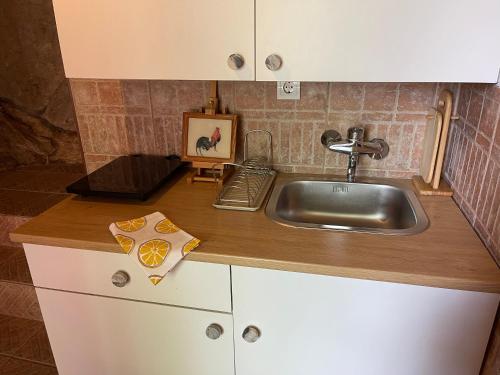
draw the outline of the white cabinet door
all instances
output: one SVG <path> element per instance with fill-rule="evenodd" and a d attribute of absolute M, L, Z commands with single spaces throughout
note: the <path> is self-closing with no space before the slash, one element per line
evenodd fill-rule
<path fill-rule="evenodd" d="M 254 80 L 254 0 L 211 0 L 53 0 L 57 26 L 66 76 L 72 78 L 161 79 L 232 80 Z M 231 70 L 227 64 L 228 57 L 236 52 L 245 58 L 245 65 L 239 70 Z"/>
<path fill-rule="evenodd" d="M 256 58 L 257 80 L 339 81 L 358 82 L 414 81 L 427 82 L 497 82 L 500 66 L 500 24 L 499 20 L 500 0 L 375 0 L 256 0 Z M 283 60 L 282 69 L 272 72 L 265 67 L 265 58 L 272 54 L 278 54 Z"/>
<path fill-rule="evenodd" d="M 155 375 L 234 375 L 232 315 L 227 314 L 167 306 L 142 302 L 138 302 L 37 288 L 37 294 L 58 370 L 60 375 L 136 375 L 140 374 Z M 225 331 L 217 340 L 209 339 L 205 333 L 207 326 L 214 323 L 219 324 Z"/>
<path fill-rule="evenodd" d="M 478 375 L 499 300 L 498 295 L 361 280 L 239 267 L 232 267 L 232 276 L 236 375 L 270 374 L 277 375 L 335 375 Z M 262 336 L 253 344 L 243 340 L 242 333 L 249 324 L 258 327 Z"/>

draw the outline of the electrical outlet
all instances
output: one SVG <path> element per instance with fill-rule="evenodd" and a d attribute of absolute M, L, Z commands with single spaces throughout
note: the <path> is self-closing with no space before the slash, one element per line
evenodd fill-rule
<path fill-rule="evenodd" d="M 296 81 L 277 81 L 277 99 L 282 100 L 300 100 L 300 82 Z"/>

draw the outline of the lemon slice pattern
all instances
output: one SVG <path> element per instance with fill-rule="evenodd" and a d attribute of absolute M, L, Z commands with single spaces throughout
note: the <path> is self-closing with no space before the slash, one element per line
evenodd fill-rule
<path fill-rule="evenodd" d="M 140 245 L 138 252 L 138 258 L 141 263 L 145 266 L 149 268 L 154 268 L 160 266 L 164 261 L 171 246 L 171 245 L 168 241 L 160 239 L 154 239 L 146 242 Z"/>
<path fill-rule="evenodd" d="M 135 242 L 132 238 L 119 234 L 117 234 L 114 236 L 117 241 L 121 247 L 127 254 L 130 253 L 133 248 L 134 248 Z"/>
<path fill-rule="evenodd" d="M 166 275 L 181 261 L 183 257 L 191 252 L 199 245 L 201 241 L 179 228 L 171 221 L 159 212 L 155 212 L 146 216 L 113 223 L 109 226 L 111 232 L 125 254 L 126 252 L 133 260 L 146 274 L 146 276 L 151 283 L 156 286 L 165 279 Z"/>
<path fill-rule="evenodd" d="M 146 224 L 146 220 L 144 217 L 140 217 L 142 218 L 133 219 L 126 221 L 120 221 L 115 223 L 117 227 L 121 230 L 125 232 L 134 232 L 139 230 L 143 228 Z"/>
<path fill-rule="evenodd" d="M 184 256 L 190 252 L 199 245 L 200 242 L 201 241 L 195 238 L 194 238 L 190 240 L 190 241 L 183 245 L 182 250 L 181 249 L 183 257 Z"/>
<path fill-rule="evenodd" d="M 151 282 L 155 285 L 157 285 L 163 278 L 162 276 L 158 275 L 151 275 L 148 277 Z"/>
<path fill-rule="evenodd" d="M 168 219 L 164 219 L 157 223 L 155 227 L 155 230 L 160 233 L 167 234 L 174 233 L 179 231 L 179 228 Z"/>

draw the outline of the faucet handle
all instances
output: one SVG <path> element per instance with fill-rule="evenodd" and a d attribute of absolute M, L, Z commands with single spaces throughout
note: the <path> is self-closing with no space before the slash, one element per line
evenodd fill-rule
<path fill-rule="evenodd" d="M 379 151 L 369 154 L 369 155 L 372 159 L 379 160 L 384 158 L 388 155 L 389 151 L 389 146 L 386 141 L 383 140 L 383 139 L 375 138 L 370 141 L 371 145 L 372 144 L 378 145 Z"/>
<path fill-rule="evenodd" d="M 321 142 L 324 146 L 328 148 L 333 142 L 338 142 L 342 140 L 340 133 L 335 130 L 331 129 L 332 130 L 327 130 L 322 134 L 321 138 Z"/>

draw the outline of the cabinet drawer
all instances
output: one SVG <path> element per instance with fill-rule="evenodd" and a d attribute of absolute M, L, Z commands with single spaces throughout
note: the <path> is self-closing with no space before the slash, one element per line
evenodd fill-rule
<path fill-rule="evenodd" d="M 161 282 L 156 287 L 151 283 L 144 272 L 125 254 L 94 251 L 57 247 L 23 244 L 26 254 L 34 285 L 40 287 L 145 301 L 225 312 L 231 312 L 230 269 L 228 265 L 224 265 L 199 262 L 183 261 Z M 130 276 L 130 281 L 123 287 L 116 287 L 111 281 L 112 275 L 119 270 L 124 271 Z"/>

